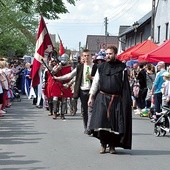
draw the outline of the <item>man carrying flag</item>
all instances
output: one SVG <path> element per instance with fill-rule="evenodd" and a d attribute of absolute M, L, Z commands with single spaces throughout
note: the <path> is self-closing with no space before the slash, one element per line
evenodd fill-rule
<path fill-rule="evenodd" d="M 32 87 L 36 87 L 40 82 L 40 80 L 39 73 L 42 62 L 45 58 L 44 56 L 45 52 L 48 53 L 49 53 L 53 51 L 53 45 L 49 34 L 45 23 L 43 18 L 41 15 L 41 17 L 38 30 L 36 41 L 36 45 L 34 58 L 32 67 L 31 72 L 32 83 Z"/>
<path fill-rule="evenodd" d="M 51 39 L 47 29 L 46 25 L 42 16 L 41 16 L 39 25 L 38 30 L 36 41 L 36 46 L 35 51 L 34 58 L 31 70 L 31 72 L 30 76 L 32 80 L 31 85 L 32 86 L 30 91 L 30 95 L 29 97 L 30 99 L 33 95 L 34 96 L 33 103 L 34 104 L 40 105 L 42 107 L 42 72 L 41 66 L 42 64 L 42 60 L 46 60 L 45 57 L 45 53 L 49 53 L 53 51 L 53 47 Z M 37 100 L 41 102 L 38 103 Z M 39 88 L 38 86 L 39 84 Z M 38 100 L 37 98 L 38 96 Z"/>

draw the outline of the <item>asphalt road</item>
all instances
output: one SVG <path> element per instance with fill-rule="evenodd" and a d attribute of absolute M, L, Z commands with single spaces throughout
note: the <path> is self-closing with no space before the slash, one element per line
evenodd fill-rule
<path fill-rule="evenodd" d="M 153 125 L 148 118 L 141 117 L 138 115 L 133 115 L 133 146 L 132 150 L 124 150 L 120 148 L 117 148 L 117 155 L 112 155 L 108 153 L 104 154 L 99 154 L 100 144 L 96 138 L 90 137 L 84 134 L 82 119 L 80 113 L 80 108 L 75 116 L 66 115 L 66 120 L 64 121 L 60 119 L 54 120 L 48 116 L 48 112 L 44 109 L 37 109 L 32 103 L 32 101 L 22 97 L 22 102 L 13 102 L 12 107 L 8 108 L 7 112 L 3 118 L 0 118 L 0 170 L 68 170 L 161 170 L 168 170 L 170 166 L 170 135 L 168 134 L 163 137 L 155 137 L 153 134 Z"/>

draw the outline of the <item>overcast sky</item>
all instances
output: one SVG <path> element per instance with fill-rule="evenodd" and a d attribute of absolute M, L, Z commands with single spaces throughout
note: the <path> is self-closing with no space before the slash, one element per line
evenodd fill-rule
<path fill-rule="evenodd" d="M 72 49 L 79 50 L 79 42 L 81 42 L 81 46 L 85 46 L 86 40 L 87 35 L 105 35 L 104 18 L 107 17 L 108 19 L 108 31 L 110 35 L 118 35 L 120 25 L 133 25 L 134 22 L 137 21 L 150 11 L 151 11 L 152 7 L 152 0 L 80 0 L 76 2 L 76 6 L 71 5 L 64 1 L 70 13 L 60 15 L 60 20 L 50 20 L 46 21 L 49 33 L 54 34 L 59 34 L 63 42 L 64 46 L 68 48 L 74 50 Z M 56 35 L 56 41 L 58 41 L 58 37 Z"/>

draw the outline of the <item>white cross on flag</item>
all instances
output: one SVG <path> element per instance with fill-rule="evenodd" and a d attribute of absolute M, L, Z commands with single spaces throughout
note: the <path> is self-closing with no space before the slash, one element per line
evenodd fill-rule
<path fill-rule="evenodd" d="M 43 18 L 41 15 L 41 17 L 38 30 L 36 42 L 36 45 L 34 58 L 31 71 L 32 84 L 32 88 L 33 87 L 37 86 L 40 82 L 39 72 L 42 62 L 42 58 L 44 61 L 44 57 L 45 53 L 46 52 L 50 53 L 54 48 L 49 34 L 45 23 Z"/>

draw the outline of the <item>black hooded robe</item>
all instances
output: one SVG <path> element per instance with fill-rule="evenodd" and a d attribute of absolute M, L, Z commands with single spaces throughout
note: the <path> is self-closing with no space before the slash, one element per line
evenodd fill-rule
<path fill-rule="evenodd" d="M 99 77 L 99 91 L 100 91 L 97 95 L 95 99 L 92 115 L 90 126 L 90 128 L 93 132 L 93 136 L 100 139 L 101 143 L 110 144 L 115 147 L 121 147 L 125 149 L 131 149 L 132 137 L 132 120 L 131 97 L 131 93 L 126 66 L 126 65 L 118 60 L 113 61 L 115 62 L 107 62 L 103 63 L 98 67 Z M 108 115 L 108 107 L 111 100 L 112 95 L 116 95 L 115 96 L 112 103 Z"/>

